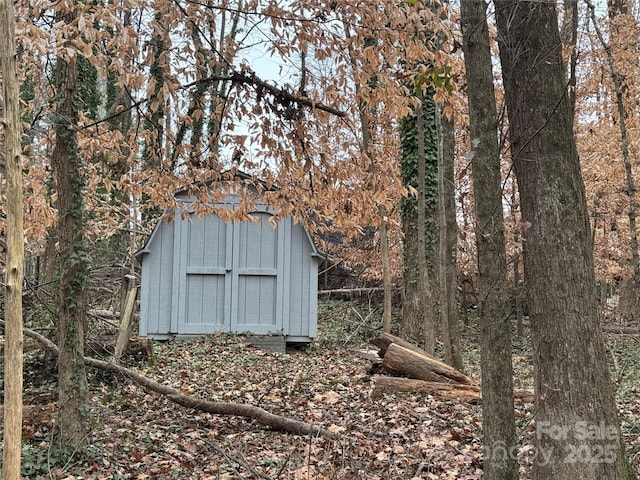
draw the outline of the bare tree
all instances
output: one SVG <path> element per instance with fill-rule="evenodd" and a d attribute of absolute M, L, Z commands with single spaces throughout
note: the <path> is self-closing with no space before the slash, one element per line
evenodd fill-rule
<path fill-rule="evenodd" d="M 504 87 L 510 127 L 510 138 L 521 203 L 523 223 L 530 225 L 524 234 L 524 265 L 532 340 L 537 431 L 535 448 L 538 454 L 534 463 L 534 479 L 574 480 L 633 479 L 635 475 L 626 457 L 606 357 L 604 340 L 599 323 L 590 229 L 584 188 L 576 146 L 557 18 L 554 2 L 518 2 L 494 0 Z M 584 435 L 585 430 L 598 429 L 598 435 Z"/>
<path fill-rule="evenodd" d="M 473 179 L 476 215 L 476 237 L 480 291 L 480 335 L 483 411 L 484 475 L 489 480 L 517 479 L 518 475 L 517 457 L 503 452 L 512 452 L 516 444 L 511 355 L 511 322 L 502 201 L 502 191 L 495 94 L 494 89 L 489 36 L 486 18 L 486 6 L 484 0 L 462 0 L 461 5 L 461 22 L 463 34 L 471 135 Z"/>
<path fill-rule="evenodd" d="M 454 170 L 455 152 L 454 121 L 446 116 L 444 105 L 437 105 L 436 124 L 438 136 L 438 221 L 439 231 L 437 260 L 438 264 L 438 284 L 439 288 L 441 321 L 446 362 L 455 368 L 462 371 L 463 367 L 459 321 L 459 315 L 456 296 L 457 292 L 457 267 L 456 263 L 458 228 L 456 217 L 455 194 L 455 174 Z"/>
<path fill-rule="evenodd" d="M 22 404 L 23 370 L 22 355 L 23 351 L 22 290 L 24 272 L 23 195 L 21 144 L 21 131 L 15 36 L 15 16 L 12 0 L 0 0 L 0 71 L 2 79 L 3 95 L 4 119 L 0 118 L 0 126 L 4 128 L 6 177 L 7 218 L 6 237 L 7 248 L 4 302 L 5 306 L 4 401 L 5 414 L 3 451 L 3 478 L 7 480 L 20 480 L 22 434 Z"/>

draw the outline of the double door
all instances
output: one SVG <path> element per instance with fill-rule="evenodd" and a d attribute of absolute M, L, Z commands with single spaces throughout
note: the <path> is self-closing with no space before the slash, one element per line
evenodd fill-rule
<path fill-rule="evenodd" d="M 179 334 L 193 334 L 214 333 L 219 331 L 248 332 L 259 334 L 282 332 L 282 289 L 279 284 L 283 253 L 283 240 L 280 226 L 273 228 L 268 221 L 270 215 L 263 212 L 252 212 L 256 222 L 225 222 L 216 216 L 206 216 L 200 219 L 194 214 L 176 220 L 176 229 L 179 233 L 174 243 L 174 285 L 173 292 L 178 292 L 172 303 L 172 330 Z"/>

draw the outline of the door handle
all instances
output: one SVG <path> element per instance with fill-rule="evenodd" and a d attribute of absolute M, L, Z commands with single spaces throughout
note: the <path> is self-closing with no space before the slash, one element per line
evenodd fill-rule
<path fill-rule="evenodd" d="M 233 270 L 229 268 L 225 269 L 226 274 L 227 273 L 229 273 Z"/>

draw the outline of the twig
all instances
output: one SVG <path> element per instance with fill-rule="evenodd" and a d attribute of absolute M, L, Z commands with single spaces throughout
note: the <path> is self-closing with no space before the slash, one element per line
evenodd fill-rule
<path fill-rule="evenodd" d="M 351 308 L 361 320 L 361 321 L 354 330 L 347 338 L 344 342 L 343 345 L 347 345 L 351 340 L 357 333 L 362 326 L 368 321 L 371 316 L 377 310 L 377 306 L 376 308 L 370 311 L 368 315 L 364 318 L 363 318 L 355 308 Z"/>
<path fill-rule="evenodd" d="M 258 471 L 250 465 L 248 463 L 244 457 L 241 459 L 237 457 L 232 455 L 217 445 L 210 442 L 207 444 L 217 452 L 224 456 L 228 461 L 236 463 L 247 470 L 252 474 L 257 477 L 261 479 L 268 480 L 273 480 L 271 477 Z"/>

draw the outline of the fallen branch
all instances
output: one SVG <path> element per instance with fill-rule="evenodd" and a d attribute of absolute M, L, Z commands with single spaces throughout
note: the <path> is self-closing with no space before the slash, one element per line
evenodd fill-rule
<path fill-rule="evenodd" d="M 396 374 L 404 375 L 414 379 L 445 383 L 453 383 L 471 385 L 476 385 L 474 381 L 452 367 L 423 352 L 416 351 L 400 345 L 396 343 L 392 343 L 387 349 L 382 364 L 382 368 L 387 371 Z"/>
<path fill-rule="evenodd" d="M 161 384 L 130 369 L 112 363 L 89 357 L 84 357 L 84 364 L 90 367 L 118 374 L 133 381 L 144 388 L 165 396 L 174 403 L 189 408 L 211 414 L 237 416 L 253 419 L 262 425 L 267 426 L 275 430 L 300 435 L 317 435 L 332 439 L 336 439 L 337 435 L 324 429 L 305 422 L 273 414 L 259 407 L 229 402 L 217 402 L 200 399 L 186 395 L 174 388 Z M 59 348 L 50 340 L 38 333 L 28 328 L 24 328 L 24 334 L 36 340 L 57 357 Z M 5 322 L 0 320 L 0 324 L 4 327 Z"/>
<path fill-rule="evenodd" d="M 379 395 L 384 392 L 395 393 L 425 393 L 433 395 L 443 399 L 464 401 L 472 403 L 477 403 L 481 402 L 481 388 L 477 385 L 435 382 L 406 378 L 382 376 L 373 377 L 375 386 L 374 391 L 374 395 Z M 534 399 L 534 395 L 533 391 L 524 389 L 514 389 L 514 399 L 520 402 L 527 403 L 531 403 Z"/>
<path fill-rule="evenodd" d="M 339 294 L 350 295 L 355 294 L 360 295 L 368 293 L 384 291 L 382 287 L 362 287 L 360 288 L 347 288 L 335 289 L 319 290 L 317 295 L 328 295 Z"/>
<path fill-rule="evenodd" d="M 640 334 L 640 327 L 634 326 L 625 326 L 610 324 L 602 324 L 601 327 L 603 332 L 607 333 L 620 334 L 624 334 L 635 335 Z"/>

